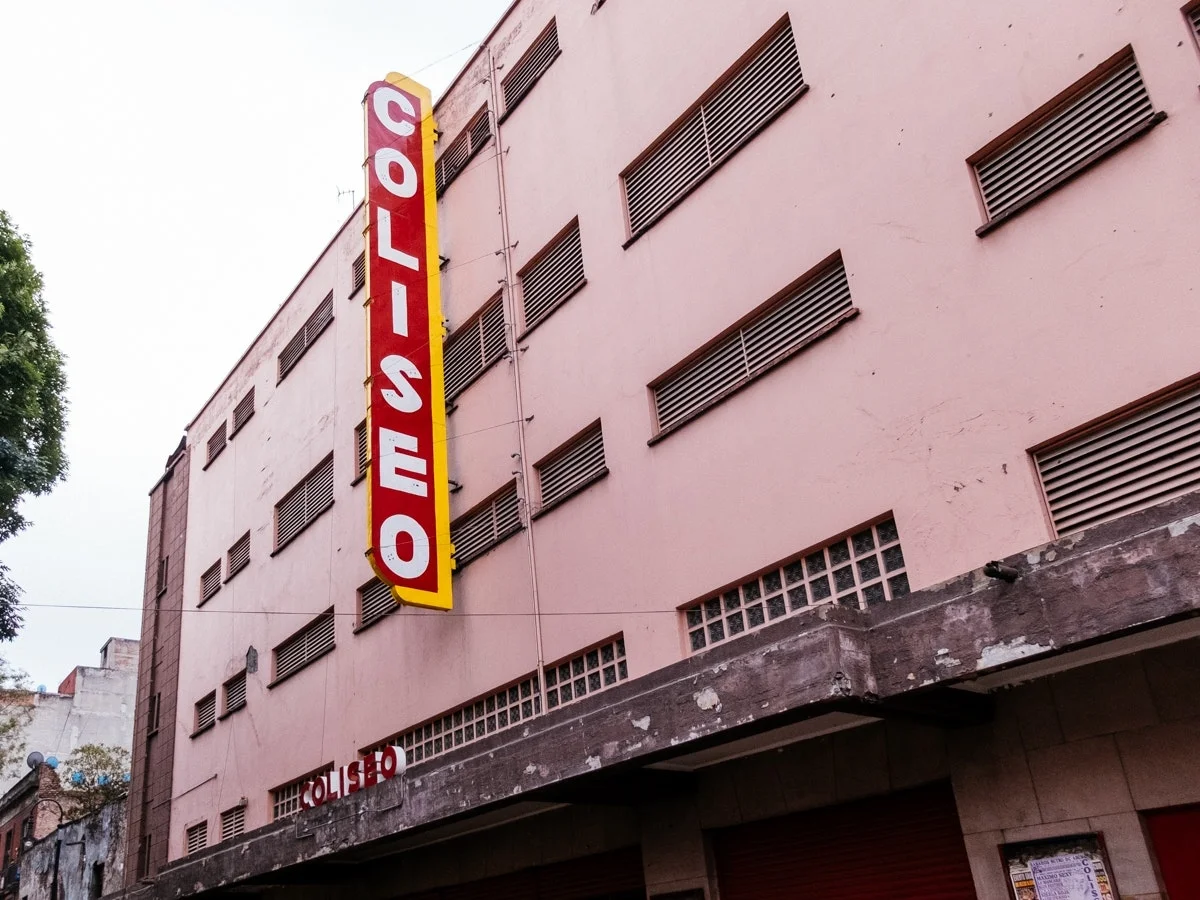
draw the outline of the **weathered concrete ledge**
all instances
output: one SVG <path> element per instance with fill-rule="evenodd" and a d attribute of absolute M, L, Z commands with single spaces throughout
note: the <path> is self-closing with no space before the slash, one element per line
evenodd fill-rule
<path fill-rule="evenodd" d="M 581 702 L 413 768 L 407 776 L 250 833 L 237 843 L 219 846 L 162 870 L 154 883 L 130 892 L 131 896 L 180 897 L 249 882 L 279 880 L 310 871 L 323 860 L 351 860 L 360 849 L 524 799 L 543 799 L 578 785 L 630 776 L 650 763 L 836 708 L 878 714 L 947 716 L 946 698 L 965 695 L 946 686 L 1039 657 L 1060 653 L 1200 613 L 1200 494 L 1195 494 L 1005 559 L 1020 574 L 1012 585 L 973 572 L 913 594 L 900 603 L 866 613 L 829 606 L 779 622 Z"/>

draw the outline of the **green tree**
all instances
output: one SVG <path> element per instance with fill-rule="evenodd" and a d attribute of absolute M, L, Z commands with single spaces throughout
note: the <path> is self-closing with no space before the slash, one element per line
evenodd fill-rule
<path fill-rule="evenodd" d="M 67 472 L 63 444 L 65 417 L 65 379 L 63 358 L 50 337 L 46 305 L 42 296 L 43 278 L 30 259 L 31 242 L 17 231 L 8 214 L 0 209 L 0 542 L 12 536 L 28 524 L 17 508 L 24 496 L 46 494 Z M 19 606 L 20 588 L 9 578 L 7 568 L 0 565 L 0 640 L 12 640 L 20 626 Z"/>
<path fill-rule="evenodd" d="M 24 729 L 30 720 L 33 703 L 33 696 L 24 673 L 14 668 L 0 657 L 0 773 L 7 776 L 18 775 L 24 771 L 25 748 Z"/>
<path fill-rule="evenodd" d="M 96 811 L 107 804 L 127 795 L 129 784 L 127 780 L 130 769 L 130 753 L 121 747 L 99 744 L 86 744 L 77 748 L 63 764 L 63 773 L 60 777 L 67 806 L 72 816 L 82 816 Z"/>

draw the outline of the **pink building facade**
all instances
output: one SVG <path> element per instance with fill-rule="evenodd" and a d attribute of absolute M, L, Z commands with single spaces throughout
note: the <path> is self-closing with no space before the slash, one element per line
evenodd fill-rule
<path fill-rule="evenodd" d="M 1016 855 L 1031 841 L 1099 835 L 1106 886 L 1124 897 L 1163 897 L 1186 877 L 1171 850 L 1200 800 L 1200 771 L 1182 750 L 1200 731 L 1194 590 L 1176 577 L 1194 556 L 1200 444 L 1197 276 L 1198 15 L 1157 0 L 1101 9 L 1085 4 L 943 5 L 885 15 L 867 4 L 517 0 L 436 107 L 453 538 L 459 551 L 453 613 L 389 608 L 365 558 L 363 211 L 351 216 L 194 420 L 170 473 L 187 486 L 175 515 L 181 559 L 148 559 L 147 610 L 175 576 L 182 610 L 166 646 L 174 709 L 169 779 L 169 823 L 130 829 L 132 887 L 191 893 L 272 870 L 384 840 L 405 860 L 390 876 L 359 854 L 360 890 L 449 898 L 454 882 L 596 868 L 640 873 L 641 882 L 574 894 L 543 887 L 515 896 L 794 896 L 760 878 L 780 836 L 826 834 L 859 821 L 945 822 L 900 855 L 944 864 L 947 896 L 1017 897 Z M 298 813 L 305 780 L 390 742 L 407 750 L 399 810 L 346 797 L 369 823 L 342 835 L 327 808 Z M 497 861 L 466 833 L 487 829 L 543 848 Z M 868 869 L 909 825 L 850 848 Z M 149 809 L 151 771 L 134 772 L 134 803 Z M 605 806 L 580 788 L 611 772 Z M 581 835 L 579 846 L 545 849 L 562 830 Z M 152 551 L 167 527 L 162 510 L 151 526 Z M 163 712 L 146 688 L 139 715 Z M 291 846 L 306 828 L 322 849 Z"/>

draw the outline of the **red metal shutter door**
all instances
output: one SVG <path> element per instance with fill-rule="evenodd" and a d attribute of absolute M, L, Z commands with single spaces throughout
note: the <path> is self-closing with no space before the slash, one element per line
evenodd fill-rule
<path fill-rule="evenodd" d="M 1200 806 L 1191 806 L 1150 813 L 1145 816 L 1168 896 L 1172 900 L 1189 900 L 1200 897 Z"/>
<path fill-rule="evenodd" d="M 714 832 L 713 846 L 722 900 L 921 900 L 977 900 L 951 788 L 946 782 L 880 797 L 746 824 Z"/>
<path fill-rule="evenodd" d="M 615 900 L 630 894 L 644 899 L 645 893 L 643 868 L 640 846 L 568 861 L 542 867 L 538 872 L 538 900 Z"/>

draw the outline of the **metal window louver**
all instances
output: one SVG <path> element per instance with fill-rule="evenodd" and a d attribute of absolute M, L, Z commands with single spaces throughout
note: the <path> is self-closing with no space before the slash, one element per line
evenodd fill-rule
<path fill-rule="evenodd" d="M 335 627 L 333 611 L 330 610 L 317 618 L 302 631 L 275 648 L 275 677 L 276 681 L 299 670 L 335 646 Z"/>
<path fill-rule="evenodd" d="M 211 464 L 214 459 L 224 450 L 227 443 L 227 425 L 223 420 L 220 425 L 207 441 L 207 452 L 206 465 Z"/>
<path fill-rule="evenodd" d="M 1198 40 L 1200 40 L 1200 6 L 1197 6 L 1192 9 L 1188 15 L 1189 22 Z"/>
<path fill-rule="evenodd" d="M 501 85 L 504 96 L 506 114 L 511 112 L 529 92 L 538 79 L 553 63 L 560 51 L 556 21 L 552 18 L 549 24 L 503 80 Z"/>
<path fill-rule="evenodd" d="M 1200 386 L 1196 386 L 1116 419 L 1073 440 L 1034 454 L 1053 524 L 1059 534 L 1083 529 L 1200 489 Z"/>
<path fill-rule="evenodd" d="M 631 234 L 637 234 L 666 212 L 671 204 L 708 172 L 722 162 L 806 88 L 791 26 L 788 20 L 751 58 L 720 82 L 695 108 L 658 141 L 657 145 L 623 176 Z"/>
<path fill-rule="evenodd" d="M 458 331 L 447 341 L 444 353 L 445 390 L 447 401 L 452 400 L 476 379 L 491 363 L 504 356 L 507 350 L 502 299 L 498 295 L 488 304 L 480 315 Z"/>
<path fill-rule="evenodd" d="M 1046 187 L 1096 160 L 1099 154 L 1154 117 L 1155 113 L 1135 59 L 1131 54 L 1101 79 L 1065 101 L 1045 119 L 1023 131 L 974 166 L 989 219 L 993 219 L 1019 206 Z"/>
<path fill-rule="evenodd" d="M 472 154 L 478 151 L 487 141 L 491 137 L 490 118 L 489 111 L 485 106 L 473 119 L 466 128 L 470 141 Z"/>
<path fill-rule="evenodd" d="M 570 446 L 547 462 L 537 466 L 540 487 L 542 508 L 548 508 L 586 486 L 607 472 L 602 430 L 598 423 Z"/>
<path fill-rule="evenodd" d="M 436 189 L 439 196 L 466 167 L 471 158 L 481 149 L 491 136 L 489 113 L 485 105 L 470 121 L 461 133 L 446 146 L 435 165 Z"/>
<path fill-rule="evenodd" d="M 524 313 L 524 324 L 526 331 L 540 322 L 586 283 L 579 225 L 576 221 L 568 230 L 543 251 L 520 275 Z"/>
<path fill-rule="evenodd" d="M 198 732 L 206 728 L 214 723 L 216 719 L 216 695 L 214 691 L 196 703 L 195 710 L 195 730 Z"/>
<path fill-rule="evenodd" d="M 220 590 L 221 584 L 221 562 L 219 560 L 213 564 L 201 575 L 200 594 L 200 604 L 205 603 Z"/>
<path fill-rule="evenodd" d="M 333 293 L 330 291 L 306 321 L 304 325 L 288 342 L 278 356 L 278 377 L 281 381 L 333 320 Z"/>
<path fill-rule="evenodd" d="M 247 674 L 245 670 L 224 684 L 224 714 L 229 714 L 245 706 L 247 694 Z"/>
<path fill-rule="evenodd" d="M 207 827 L 207 821 L 191 826 L 186 831 L 187 854 L 192 855 L 207 847 L 208 840 Z"/>
<path fill-rule="evenodd" d="M 367 753 L 392 745 L 401 746 L 405 751 L 410 765 L 434 758 L 458 747 L 475 742 L 489 735 L 500 732 L 540 715 L 542 711 L 538 677 L 535 672 L 521 679 L 472 702 L 451 710 L 363 751 Z"/>
<path fill-rule="evenodd" d="M 374 579 L 359 589 L 359 627 L 363 628 L 375 622 L 396 610 L 397 606 L 390 586 L 378 579 Z"/>
<path fill-rule="evenodd" d="M 360 253 L 354 261 L 352 265 L 352 288 L 349 296 L 353 297 L 358 291 L 364 287 L 366 279 L 366 268 L 365 253 Z"/>
<path fill-rule="evenodd" d="M 515 484 L 479 511 L 452 525 L 451 539 L 455 549 L 455 557 L 459 571 L 471 561 L 482 555 L 522 527 Z"/>
<path fill-rule="evenodd" d="M 232 432 L 235 434 L 245 425 L 254 414 L 255 410 L 255 388 L 251 387 L 247 393 L 238 403 L 235 407 L 233 413 L 233 425 Z"/>
<path fill-rule="evenodd" d="M 227 556 L 227 573 L 226 580 L 232 579 L 237 573 L 248 566 L 250 559 L 250 532 L 248 532 L 229 548 Z"/>
<path fill-rule="evenodd" d="M 839 258 L 832 265 L 784 293 L 779 300 L 733 333 L 714 344 L 680 370 L 652 386 L 659 431 L 678 424 L 723 396 L 760 375 L 790 352 L 803 345 L 852 308 L 852 300 L 843 261 Z"/>
<path fill-rule="evenodd" d="M 276 549 L 280 549 L 333 503 L 333 456 L 331 455 L 320 464 L 276 506 Z"/>
<path fill-rule="evenodd" d="M 243 834 L 245 829 L 245 806 L 238 806 L 225 811 L 221 815 L 221 838 L 222 842 L 231 840 Z"/>
<path fill-rule="evenodd" d="M 887 519 L 807 552 L 800 557 L 686 607 L 681 611 L 690 649 L 694 653 L 750 631 L 783 617 L 803 612 L 816 606 L 835 603 L 855 609 L 863 609 L 904 599 L 911 591 L 895 520 Z"/>
<path fill-rule="evenodd" d="M 365 420 L 355 428 L 356 466 L 356 478 L 361 477 L 366 475 L 369 462 L 369 445 L 366 424 Z"/>
<path fill-rule="evenodd" d="M 554 709 L 606 689 L 628 679 L 628 668 L 624 638 L 622 634 L 606 642 L 556 664 L 546 667 L 546 704 L 548 709 Z"/>

